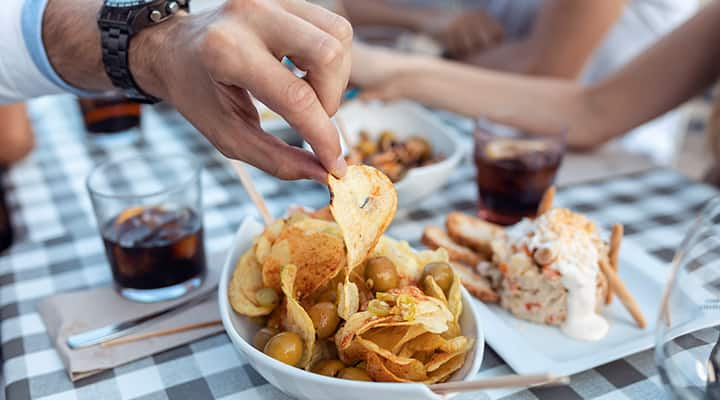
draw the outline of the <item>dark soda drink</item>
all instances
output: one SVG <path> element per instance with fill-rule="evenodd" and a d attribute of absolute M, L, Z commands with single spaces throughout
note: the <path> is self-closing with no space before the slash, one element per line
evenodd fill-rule
<path fill-rule="evenodd" d="M 115 283 L 121 288 L 145 290 L 163 288 L 183 283 L 195 278 L 204 276 L 206 269 L 202 223 L 198 215 L 190 209 L 172 210 L 159 207 L 146 208 L 134 207 L 124 211 L 107 223 L 102 230 L 103 240 Z"/>
<path fill-rule="evenodd" d="M 140 104 L 130 101 L 122 97 L 101 97 L 99 98 L 81 98 L 79 101 L 81 107 L 86 128 L 90 133 L 97 134 L 109 134 L 126 132 L 130 129 L 140 127 L 141 108 Z"/>
<path fill-rule="evenodd" d="M 553 183 L 564 153 L 564 144 L 547 140 L 511 138 L 495 138 L 489 139 L 485 136 L 476 134 L 475 160 L 477 171 L 477 180 L 479 196 L 479 215 L 486 220 L 503 225 L 515 224 L 524 217 L 534 217 L 543 194 Z"/>

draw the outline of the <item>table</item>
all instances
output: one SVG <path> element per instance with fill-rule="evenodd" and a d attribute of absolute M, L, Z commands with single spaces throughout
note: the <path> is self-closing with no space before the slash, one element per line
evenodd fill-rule
<path fill-rule="evenodd" d="M 2 356 L 3 393 L 8 400 L 35 398 L 50 399 L 197 399 L 212 398 L 234 399 L 287 398 L 265 382 L 235 350 L 224 333 L 102 373 L 74 384 L 69 381 L 35 308 L 38 300 L 53 293 L 82 289 L 110 283 L 110 275 L 83 182 L 92 165 L 110 156 L 125 157 L 141 152 L 194 154 L 203 165 L 204 217 L 209 252 L 226 249 L 239 222 L 247 215 L 259 217 L 222 157 L 181 118 L 171 111 L 148 111 L 143 116 L 144 144 L 113 147 L 112 152 L 87 142 L 76 104 L 69 97 L 34 101 L 31 110 L 39 146 L 32 156 L 10 170 L 3 181 L 17 234 L 16 244 L 0 258 L 0 337 Z M 557 201 L 589 215 L 605 227 L 615 222 L 625 223 L 625 232 L 663 262 L 668 262 L 693 216 L 716 191 L 702 184 L 695 183 L 668 169 L 653 170 L 561 188 Z M 570 387 L 469 394 L 459 398 L 554 399 L 608 398 L 653 399 L 664 396 L 650 350 L 574 375 Z M 439 224 L 450 209 L 472 212 L 475 206 L 474 170 L 469 164 L 462 165 L 443 192 L 430 197 L 415 210 L 400 213 L 388 233 L 418 246 L 421 229 L 428 223 Z M 312 182 L 280 182 L 253 169 L 258 189 L 266 196 L 272 213 L 279 216 L 292 203 L 318 208 L 328 202 L 327 190 Z M 497 354 L 487 347 L 481 376 L 498 375 L 511 372 Z M 462 130 L 462 125 L 443 113 L 441 117 Z"/>

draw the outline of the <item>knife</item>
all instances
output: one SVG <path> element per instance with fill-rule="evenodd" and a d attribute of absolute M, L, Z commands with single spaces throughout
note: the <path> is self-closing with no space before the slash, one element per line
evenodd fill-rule
<path fill-rule="evenodd" d="M 65 340 L 68 347 L 73 350 L 100 344 L 104 342 L 124 336 L 132 332 L 145 323 L 149 321 L 168 316 L 174 313 L 201 303 L 217 293 L 218 284 L 211 287 L 206 293 L 192 297 L 173 306 L 156 312 L 127 321 L 117 323 L 71 335 Z"/>

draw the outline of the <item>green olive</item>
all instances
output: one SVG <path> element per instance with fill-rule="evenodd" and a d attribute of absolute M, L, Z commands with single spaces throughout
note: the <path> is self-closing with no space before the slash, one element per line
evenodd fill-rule
<path fill-rule="evenodd" d="M 279 296 L 277 292 L 272 288 L 267 287 L 261 289 L 256 292 L 255 296 L 258 303 L 261 307 L 272 307 L 276 306 L 279 302 Z"/>
<path fill-rule="evenodd" d="M 345 366 L 341 361 L 336 359 L 330 360 L 323 360 L 319 361 L 312 366 L 311 371 L 315 373 L 331 377 L 335 377 Z"/>
<path fill-rule="evenodd" d="M 264 348 L 264 353 L 273 358 L 279 361 L 292 366 L 297 366 L 303 354 L 303 341 L 297 333 L 287 332 L 281 332 L 270 338 Z"/>
<path fill-rule="evenodd" d="M 343 379 L 362 381 L 372 381 L 372 380 L 365 370 L 360 368 L 354 367 L 348 367 L 344 368 L 338 372 L 337 377 Z"/>
<path fill-rule="evenodd" d="M 399 277 L 395 266 L 389 258 L 383 256 L 375 257 L 368 260 L 365 272 L 365 278 L 373 281 L 373 291 L 379 291 L 384 292 L 397 287 L 399 283 Z"/>
<path fill-rule="evenodd" d="M 271 337 L 272 337 L 279 332 L 277 330 L 265 327 L 259 330 L 255 335 L 253 339 L 253 346 L 262 351 L 264 350 L 265 346 Z"/>
<path fill-rule="evenodd" d="M 425 266 L 423 276 L 423 281 L 425 276 L 431 275 L 440 288 L 446 293 L 447 293 L 451 286 L 453 281 L 454 276 L 452 268 L 448 263 L 442 262 L 435 262 L 429 264 Z"/>
<path fill-rule="evenodd" d="M 313 322 L 318 338 L 324 339 L 334 334 L 339 323 L 339 318 L 334 304 L 329 302 L 322 302 L 314 305 L 308 310 L 308 313 Z"/>

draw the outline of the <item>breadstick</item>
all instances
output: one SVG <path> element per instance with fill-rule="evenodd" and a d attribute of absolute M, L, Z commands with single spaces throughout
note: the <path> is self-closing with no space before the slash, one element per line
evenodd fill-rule
<path fill-rule="evenodd" d="M 641 329 L 646 328 L 646 321 L 637 303 L 620 278 L 605 259 L 601 259 L 599 265 L 602 271 L 608 279 L 609 286 L 615 293 Z"/>
<path fill-rule="evenodd" d="M 609 255 L 609 262 L 614 271 L 617 272 L 619 268 L 619 255 L 620 247 L 624 232 L 624 228 L 622 224 L 616 224 L 612 226 L 612 231 L 610 239 L 609 250 L 608 257 Z M 608 288 L 606 299 L 606 304 L 610 304 L 612 301 L 613 292 Z"/>
<path fill-rule="evenodd" d="M 553 206 L 556 189 L 554 185 L 548 188 L 543 195 L 539 204 L 537 212 L 538 217 L 542 215 L 546 212 L 550 210 Z"/>

